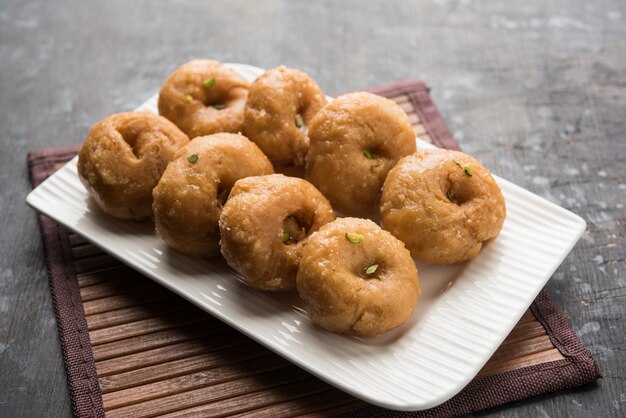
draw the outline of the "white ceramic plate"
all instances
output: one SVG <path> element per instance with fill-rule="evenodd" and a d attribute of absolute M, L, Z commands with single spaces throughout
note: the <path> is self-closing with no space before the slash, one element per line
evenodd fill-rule
<path fill-rule="evenodd" d="M 101 213 L 90 200 L 77 175 L 75 158 L 30 193 L 27 198 L 28 204 L 84 237 L 105 251 L 282 356 L 331 384 L 370 403 L 397 410 L 419 410 L 434 407 L 456 394 L 474 377 L 509 333 L 544 285 L 583 233 L 586 223 L 578 216 L 496 176 L 507 203 L 507 218 L 500 236 L 471 262 L 454 266 L 418 265 L 423 288 L 422 297 L 412 317 L 401 327 L 371 341 L 332 334 L 312 325 L 296 295 L 279 295 L 259 292 L 245 286 L 222 260 L 207 261 L 189 257 L 169 250 L 148 224 L 118 221 Z M 230 64 L 251 81 L 264 70 L 246 65 Z M 156 113 L 156 95 L 139 108 Z M 418 139 L 418 148 L 433 147 Z"/>

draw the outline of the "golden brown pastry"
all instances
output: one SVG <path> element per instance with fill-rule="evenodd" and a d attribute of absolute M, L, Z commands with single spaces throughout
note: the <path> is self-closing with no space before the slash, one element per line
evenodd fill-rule
<path fill-rule="evenodd" d="M 324 226 L 311 236 L 303 250 L 301 263 L 297 278 L 297 289 L 313 322 L 328 330 L 338 333 L 354 332 L 358 335 L 373 337 L 402 324 L 411 316 L 420 294 L 420 286 L 416 267 L 408 251 L 398 239 L 369 220 L 354 218 L 341 218 Z"/>
<path fill-rule="evenodd" d="M 381 216 L 382 226 L 404 242 L 414 258 L 419 261 L 444 264 L 456 263 L 474 258 L 485 244 L 495 239 L 501 230 L 506 214 L 505 202 L 500 189 L 487 169 L 472 157 L 461 152 L 437 149 L 415 154 L 404 158 L 391 170 L 384 184 L 381 201 Z"/>
<path fill-rule="evenodd" d="M 366 217 L 378 212 L 381 187 L 389 170 L 394 166 L 399 159 L 416 151 L 415 136 L 406 114 L 391 100 L 367 92 L 359 92 L 340 96 L 321 110 L 314 118 L 309 127 L 309 137 L 311 142 L 306 164 L 307 178 L 328 198 L 335 209 L 347 215 Z"/>
<path fill-rule="evenodd" d="M 295 289 L 296 276 L 300 262 L 302 251 L 308 240 L 309 235 L 325 224 L 335 219 L 334 213 L 327 199 L 310 183 L 301 179 L 276 174 L 264 176 L 249 177 L 236 182 L 220 216 L 221 251 L 228 264 L 244 276 L 250 286 L 262 290 L 278 291 Z"/>
<path fill-rule="evenodd" d="M 190 255 L 209 257 L 219 253 L 219 231 L 218 222 L 221 210 L 230 190 L 237 180 L 250 176 L 273 174 L 272 164 L 256 145 L 241 135 L 225 133 L 211 135 L 195 138 L 176 153 L 175 158 L 168 166 L 153 192 L 154 198 L 153 207 L 156 230 L 163 240 L 174 249 Z"/>
<path fill-rule="evenodd" d="M 128 220 L 141 220 L 149 218 L 152 213 L 152 190 L 159 180 L 163 172 L 177 150 L 189 141 L 188 137 L 167 119 L 153 114 L 140 112 L 127 112 L 109 116 L 99 121 L 93 126 L 81 148 L 78 161 L 78 175 L 93 199 L 104 212 L 116 218 Z"/>
<path fill-rule="evenodd" d="M 307 134 L 307 128 L 310 121 L 326 102 L 325 96 L 315 81 L 302 71 L 281 66 L 268 71 L 256 79 L 250 87 L 249 95 L 245 110 L 243 133 L 251 140 L 257 144 L 277 168 L 284 166 L 303 166 L 306 153 L 309 147 L 309 140 Z"/>
<path fill-rule="evenodd" d="M 224 66 L 220 62 L 209 60 L 194 60 L 182 65 L 168 77 L 159 94 L 158 107 L 159 113 L 173 122 L 191 138 L 221 132 L 229 132 L 236 133 L 242 130 L 244 108 L 248 94 L 249 83 L 235 71 Z"/>

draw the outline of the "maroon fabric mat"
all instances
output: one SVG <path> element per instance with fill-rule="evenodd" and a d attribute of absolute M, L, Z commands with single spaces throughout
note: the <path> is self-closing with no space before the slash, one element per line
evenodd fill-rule
<path fill-rule="evenodd" d="M 387 410 L 373 406 L 345 414 L 351 417 L 376 415 L 426 417 L 448 417 L 471 413 L 544 393 L 586 384 L 599 378 L 600 374 L 594 359 L 577 338 L 545 288 L 531 306 L 532 312 L 545 328 L 552 342 L 565 358 L 491 376 L 476 378 L 457 395 L 440 406 L 424 411 L 408 413 Z M 100 417 L 105 415 L 80 293 L 73 261 L 68 250 L 67 231 L 45 216 L 38 215 L 44 243 L 51 290 L 74 413 L 78 416 Z M 434 144 L 444 148 L 459 149 L 458 144 L 451 135 L 433 103 L 424 84 L 418 81 L 408 81 L 369 90 L 388 97 L 408 95 L 427 131 L 427 135 Z M 41 151 L 27 155 L 33 188 L 38 185 L 57 169 L 59 165 L 69 160 L 78 150 L 77 146 Z"/>
<path fill-rule="evenodd" d="M 48 217 L 39 214 L 39 220 L 46 257 L 47 270 L 61 346 L 66 370 L 73 411 L 76 416 L 85 417 L 104 417 L 104 410 L 89 335 L 73 261 L 69 249 L 66 230 Z M 57 169 L 59 165 L 65 163 L 78 152 L 79 146 L 37 152 L 27 156 L 33 188 L 38 185 Z"/>

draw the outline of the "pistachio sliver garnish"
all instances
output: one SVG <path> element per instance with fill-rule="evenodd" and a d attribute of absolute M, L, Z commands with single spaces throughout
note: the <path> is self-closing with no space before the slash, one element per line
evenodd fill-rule
<path fill-rule="evenodd" d="M 468 165 L 469 166 L 465 166 L 464 169 L 466 175 L 471 177 L 473 175 L 471 169 L 472 168 Z"/>
<path fill-rule="evenodd" d="M 197 154 L 193 154 L 193 155 L 188 156 L 187 161 L 193 164 L 195 164 L 198 160 L 198 156 Z"/>
<path fill-rule="evenodd" d="M 460 161 L 455 159 L 455 160 L 452 161 L 460 168 L 464 168 L 463 167 Z"/>
<path fill-rule="evenodd" d="M 304 126 L 304 122 L 303 118 L 301 114 L 296 114 L 295 119 L 295 125 L 299 128 L 303 127 Z"/>
<path fill-rule="evenodd" d="M 376 154 L 372 152 L 372 151 L 368 149 L 364 149 L 363 152 L 363 154 L 367 159 L 372 160 L 376 160 L 381 158 Z"/>
<path fill-rule="evenodd" d="M 446 193 L 448 200 L 454 203 L 456 203 L 456 200 L 454 195 L 452 191 L 450 190 L 449 189 Z"/>
<path fill-rule="evenodd" d="M 212 105 L 210 105 L 214 108 L 220 110 L 226 108 L 226 105 L 222 103 L 216 103 Z"/>
<path fill-rule="evenodd" d="M 365 273 L 366 275 L 370 275 L 374 274 L 377 270 L 379 266 L 378 264 L 373 264 L 365 268 Z"/>
<path fill-rule="evenodd" d="M 283 232 L 282 235 L 282 242 L 285 243 L 291 240 L 292 238 L 290 233 L 288 232 Z"/>
<path fill-rule="evenodd" d="M 213 87 L 216 83 L 216 79 L 215 77 L 211 77 L 203 81 L 203 86 L 207 89 L 209 89 Z"/>
<path fill-rule="evenodd" d="M 187 94 L 185 97 L 185 98 L 188 102 L 192 102 L 194 99 L 192 95 L 191 94 Z"/>
<path fill-rule="evenodd" d="M 365 241 L 365 236 L 362 235 L 357 233 L 351 232 L 349 232 L 345 234 L 346 239 L 350 242 L 354 244 L 359 244 Z"/>

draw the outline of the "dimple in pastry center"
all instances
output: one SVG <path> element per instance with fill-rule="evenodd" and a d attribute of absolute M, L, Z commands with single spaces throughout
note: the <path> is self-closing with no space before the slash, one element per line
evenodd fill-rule
<path fill-rule="evenodd" d="M 299 218 L 295 215 L 290 215 L 285 217 L 282 224 L 282 239 L 283 243 L 287 245 L 291 245 L 296 243 L 302 240 L 309 234 L 311 226 L 304 220 Z"/>

